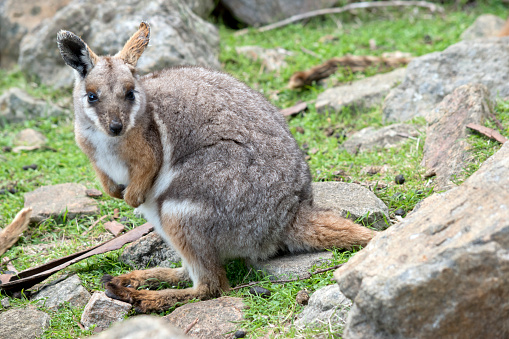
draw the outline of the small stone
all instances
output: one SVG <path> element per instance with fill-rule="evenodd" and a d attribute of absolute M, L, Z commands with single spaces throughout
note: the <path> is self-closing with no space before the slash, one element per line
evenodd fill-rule
<path fill-rule="evenodd" d="M 177 327 L 186 332 L 189 337 L 194 338 L 232 338 L 238 323 L 243 320 L 245 305 L 242 298 L 226 297 L 221 297 L 216 299 L 192 303 L 181 306 L 171 313 L 163 318 L 170 324 Z M 189 326 L 194 323 L 192 327 Z"/>
<path fill-rule="evenodd" d="M 18 192 L 18 190 L 14 188 L 10 187 L 12 188 L 8 188 L 7 191 L 12 194 L 14 194 Z"/>
<path fill-rule="evenodd" d="M 39 167 L 38 166 L 37 164 L 30 164 L 32 165 L 27 165 L 22 167 L 23 170 L 27 170 L 30 169 L 35 170 Z"/>
<path fill-rule="evenodd" d="M 96 189 L 87 189 L 85 192 L 85 194 L 89 197 L 95 198 L 96 197 L 101 197 L 103 195 L 102 192 Z"/>
<path fill-rule="evenodd" d="M 10 302 L 8 297 L 3 298 L 0 302 L 1 306 L 5 308 L 11 307 L 10 306 Z"/>
<path fill-rule="evenodd" d="M 400 174 L 395 177 L 395 183 L 400 185 L 405 183 L 405 179 L 404 175 Z"/>
<path fill-rule="evenodd" d="M 296 300 L 299 305 L 307 305 L 309 300 L 310 296 L 307 290 L 302 290 L 298 292 L 296 296 Z"/>
<path fill-rule="evenodd" d="M 120 323 L 115 324 L 110 328 L 93 337 L 86 337 L 89 339 L 124 339 L 128 338 L 133 339 L 189 339 L 190 337 L 183 334 L 183 331 L 168 324 L 166 320 L 158 316 L 139 315 L 139 316 L 132 317 Z"/>
<path fill-rule="evenodd" d="M 116 300 L 107 297 L 104 292 L 95 292 L 84 309 L 81 319 L 81 322 L 88 330 L 92 325 L 96 325 L 95 329 L 104 330 L 108 328 L 111 323 L 117 322 L 122 320 L 132 307 L 131 304 Z"/>
<path fill-rule="evenodd" d="M 25 193 L 25 207 L 32 207 L 33 211 L 30 221 L 33 223 L 40 222 L 50 217 L 57 216 L 67 212 L 67 219 L 72 219 L 79 215 L 93 215 L 98 213 L 99 209 L 95 200 L 86 196 L 85 192 L 86 188 L 82 185 L 74 183 L 61 184 L 49 186 L 44 186 L 37 189 L 32 192 Z"/>
<path fill-rule="evenodd" d="M 396 214 L 394 215 L 400 216 L 404 216 L 406 215 L 406 211 L 403 209 L 397 209 L 394 213 Z"/>
<path fill-rule="evenodd" d="M 2 148 L 3 152 L 10 152 L 12 151 L 12 147 L 8 146 L 5 146 Z"/>
<path fill-rule="evenodd" d="M 39 300 L 46 308 L 55 309 L 61 306 L 66 302 L 75 307 L 82 307 L 86 305 L 91 296 L 89 292 L 81 285 L 81 280 L 76 274 L 66 279 L 53 285 L 49 285 L 40 290 L 32 299 Z"/>
<path fill-rule="evenodd" d="M 44 312 L 28 307 L 29 308 L 13 309 L 0 313 L 0 338 L 19 339 L 33 339 L 41 337 L 45 329 L 49 324 L 50 320 L 50 316 Z"/>
<path fill-rule="evenodd" d="M 271 296 L 271 291 L 265 288 L 258 286 L 254 286 L 249 289 L 249 294 L 262 297 L 263 298 L 267 298 Z"/>
<path fill-rule="evenodd" d="M 239 330 L 234 333 L 234 338 L 244 338 L 246 335 L 247 334 L 246 331 L 242 330 Z"/>
<path fill-rule="evenodd" d="M 28 128 L 21 131 L 15 136 L 13 141 L 16 146 L 35 146 L 40 147 L 46 144 L 47 138 L 41 133 L 32 129 Z"/>

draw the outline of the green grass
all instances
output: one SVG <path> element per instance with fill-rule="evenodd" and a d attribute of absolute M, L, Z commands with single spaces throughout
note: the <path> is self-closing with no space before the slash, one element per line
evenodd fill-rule
<path fill-rule="evenodd" d="M 461 33 L 482 13 L 507 14 L 508 10 L 499 2 L 492 1 L 467 10 L 448 9 L 445 15 L 431 15 L 423 9 L 385 10 L 358 11 L 354 13 L 316 18 L 265 33 L 252 32 L 243 36 L 234 36 L 233 31 L 220 24 L 221 48 L 220 60 L 224 69 L 264 94 L 279 108 L 289 107 L 299 101 L 312 101 L 326 88 L 317 84 L 300 90 L 290 90 L 286 84 L 294 72 L 310 68 L 330 58 L 346 55 L 379 55 L 397 50 L 417 56 L 442 50 L 457 42 Z M 423 130 L 418 138 L 408 140 L 400 146 L 392 149 L 377 149 L 352 155 L 341 149 L 341 143 L 351 134 L 367 126 L 383 127 L 380 105 L 368 110 L 344 110 L 339 113 L 318 113 L 312 103 L 306 112 L 288 119 L 289 127 L 300 145 L 306 152 L 314 181 L 340 181 L 360 183 L 369 188 L 388 205 L 392 217 L 399 208 L 409 213 L 418 202 L 433 193 L 433 187 L 423 178 L 424 170 L 420 165 L 425 137 L 425 122 L 422 118 L 411 122 Z M 0 131 L 0 147 L 12 146 L 15 134 L 25 128 L 34 128 L 47 136 L 49 149 L 17 153 L 0 152 L 0 188 L 14 188 L 17 192 L 0 195 L 0 225 L 7 225 L 23 206 L 23 194 L 44 185 L 72 182 L 80 183 L 90 188 L 101 189 L 87 158 L 75 145 L 71 116 L 36 120 L 3 127 Z M 303 288 L 311 292 L 332 283 L 332 271 L 317 275 L 308 280 L 274 285 L 259 272 L 249 271 L 240 259 L 227 264 L 227 274 L 233 286 L 261 279 L 260 285 L 273 291 L 271 298 L 265 299 L 249 295 L 246 288 L 227 294 L 242 297 L 250 308 L 246 312 L 246 319 L 237 326 L 247 331 L 250 338 L 268 334 L 272 337 L 339 337 L 342 331 L 340 324 L 332 328 L 325 326 L 299 331 L 290 326 L 303 308 L 295 303 L 295 294 Z M 25 232 L 16 245 L 6 253 L 19 271 L 91 246 L 110 238 L 101 221 L 85 236 L 80 235 L 102 215 L 112 215 L 115 208 L 132 223 L 128 229 L 143 223 L 124 202 L 104 196 L 98 199 L 101 211 L 99 215 L 70 220 L 63 216 L 49 219 Z M 102 290 L 99 280 L 105 273 L 117 275 L 131 270 L 119 261 L 120 250 L 94 256 L 71 266 L 62 272 L 78 274 L 89 291 Z M 70 90 L 58 91 L 35 83 L 16 70 L 0 70 L 0 94 L 12 87 L 19 87 L 36 97 L 54 102 L 64 107 L 71 107 Z M 268 48 L 281 47 L 294 53 L 287 60 L 289 66 L 276 73 L 261 72 L 262 65 L 236 53 L 235 46 L 257 45 Z M 55 312 L 40 308 L 51 315 L 51 324 L 44 334 L 44 338 L 74 338 L 89 335 L 91 331 L 82 331 L 77 324 L 83 311 L 67 305 Z M 473 132 L 469 139 L 474 160 L 457 181 L 461 182 L 476 171 L 485 160 L 499 149 L 500 144 Z M 350 81 L 372 75 L 374 70 L 355 74 L 339 72 L 326 81 L 326 86 Z M 509 102 L 500 101 L 495 110 L 505 129 L 500 133 L 509 137 Z M 335 250 L 333 265 L 345 262 L 354 254 Z M 362 170 L 368 166 L 383 166 L 385 170 L 372 176 Z M 10 298 L 13 307 L 20 307 L 34 302 Z M 402 185 L 394 184 L 394 177 L 402 173 L 407 181 Z M 325 35 L 334 35 L 338 39 L 328 43 L 319 41 Z M 23 171 L 22 166 L 36 163 L 39 169 Z M 370 50 L 370 39 L 374 39 L 378 49 Z M 312 51 L 317 57 L 304 52 L 302 48 Z M 488 121 L 486 126 L 494 128 L 493 122 Z"/>

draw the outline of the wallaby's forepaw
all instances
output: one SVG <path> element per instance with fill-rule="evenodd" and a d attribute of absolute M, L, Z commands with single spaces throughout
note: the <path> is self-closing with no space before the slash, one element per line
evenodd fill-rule
<path fill-rule="evenodd" d="M 138 190 L 135 190 L 128 186 L 125 192 L 124 197 L 125 202 L 129 205 L 135 208 L 136 208 L 145 202 L 145 193 Z"/>

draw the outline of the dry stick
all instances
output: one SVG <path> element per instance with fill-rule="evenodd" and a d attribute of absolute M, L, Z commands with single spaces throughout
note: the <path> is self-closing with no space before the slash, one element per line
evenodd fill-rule
<path fill-rule="evenodd" d="M 490 112 L 489 115 L 490 117 L 501 131 L 505 130 L 504 129 L 504 127 L 501 122 L 495 115 L 494 113 Z"/>
<path fill-rule="evenodd" d="M 311 273 L 306 273 L 306 275 L 305 276 L 292 279 L 286 279 L 270 281 L 273 284 L 277 284 L 291 282 L 309 279 L 314 275 L 326 272 L 332 270 L 336 269 L 344 265 L 345 264 L 340 264 L 329 268 L 321 269 Z M 230 289 L 231 290 L 237 290 L 242 288 L 247 287 L 253 286 L 261 283 L 265 281 L 255 281 L 257 282 L 252 282 L 247 284 L 241 285 L 235 287 Z"/>
<path fill-rule="evenodd" d="M 85 231 L 80 235 L 84 236 L 85 235 L 92 230 L 95 226 L 97 224 L 101 221 L 105 219 L 109 215 L 105 215 L 103 216 L 97 220 Z"/>
<path fill-rule="evenodd" d="M 282 27 L 294 22 L 317 16 L 329 14 L 336 14 L 356 9 L 367 8 L 374 8 L 398 6 L 411 6 L 428 8 L 433 12 L 442 12 L 443 8 L 427 1 L 379 1 L 375 2 L 364 2 L 354 3 L 338 8 L 332 8 L 316 10 L 296 15 L 281 21 L 258 28 L 255 32 L 263 32 Z M 249 32 L 249 29 L 244 29 L 237 31 L 234 35 L 236 36 L 243 35 Z"/>
<path fill-rule="evenodd" d="M 199 320 L 199 318 L 197 318 L 185 329 L 184 334 L 187 334 L 192 328 L 193 327 L 194 327 Z"/>

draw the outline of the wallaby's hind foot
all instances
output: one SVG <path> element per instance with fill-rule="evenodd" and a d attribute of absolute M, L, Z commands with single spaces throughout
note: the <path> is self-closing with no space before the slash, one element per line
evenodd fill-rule
<path fill-rule="evenodd" d="M 155 291 L 149 290 L 139 290 L 129 287 L 119 286 L 110 282 L 106 284 L 106 295 L 111 298 L 129 303 L 133 305 L 137 313 L 148 313 L 165 311 L 179 303 L 184 303 L 193 299 L 205 300 L 220 296 L 221 291 L 214 291 L 209 289 L 207 285 L 203 284 L 196 287 L 183 289 L 167 289 Z"/>
<path fill-rule="evenodd" d="M 285 243 L 290 251 L 314 250 L 318 250 L 330 248 L 340 248 L 350 250 L 355 246 L 360 246 L 365 247 L 377 232 L 357 224 L 350 220 L 341 217 L 332 211 L 316 209 L 311 208 L 304 208 L 299 214 L 295 223 L 291 225 Z"/>
<path fill-rule="evenodd" d="M 176 285 L 180 282 L 189 282 L 191 281 L 187 271 L 185 268 L 160 268 L 155 268 L 144 270 L 136 270 L 129 272 L 129 273 L 114 277 L 110 275 L 104 275 L 101 281 L 104 284 L 111 282 L 113 284 L 119 286 L 135 288 L 136 289 L 142 286 L 150 288 L 158 288 L 161 282 L 166 282 L 172 285 Z"/>

